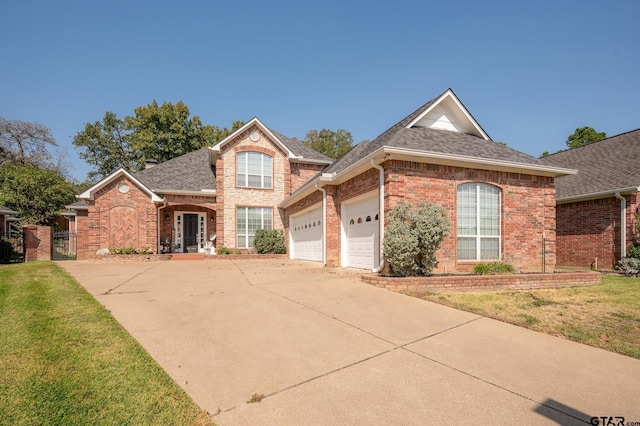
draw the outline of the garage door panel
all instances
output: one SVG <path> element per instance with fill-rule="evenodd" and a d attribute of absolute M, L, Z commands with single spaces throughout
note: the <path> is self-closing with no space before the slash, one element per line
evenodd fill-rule
<path fill-rule="evenodd" d="M 291 223 L 290 230 L 292 238 L 292 250 L 291 257 L 295 259 L 317 261 L 322 261 L 322 223 L 321 219 L 322 215 L 320 208 L 313 211 L 291 219 Z"/>
<path fill-rule="evenodd" d="M 351 204 L 346 206 L 346 245 L 347 249 L 346 258 L 346 266 L 350 267 L 371 269 L 377 265 L 378 258 L 379 244 L 378 198 L 374 198 L 357 203 Z"/>

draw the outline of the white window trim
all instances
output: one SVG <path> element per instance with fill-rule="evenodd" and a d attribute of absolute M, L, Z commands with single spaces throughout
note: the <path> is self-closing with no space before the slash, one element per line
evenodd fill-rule
<path fill-rule="evenodd" d="M 273 156 L 261 152 L 255 151 L 244 151 L 236 153 L 236 187 L 248 188 L 271 189 L 273 188 Z M 260 170 L 261 186 L 255 186 L 249 185 L 249 167 L 248 163 L 249 153 L 255 153 L 261 155 L 261 172 Z M 237 166 L 239 162 L 239 158 L 242 154 L 244 157 L 244 166 L 245 172 L 243 173 L 246 185 L 238 185 L 238 177 L 239 175 Z M 265 163 L 265 157 L 268 158 L 271 163 L 271 172 L 270 177 L 271 185 L 267 187 L 265 184 L 265 173 L 264 169 Z"/>
<path fill-rule="evenodd" d="M 257 229 L 264 229 L 264 215 L 265 211 L 271 211 L 271 228 L 267 229 L 273 229 L 274 222 L 273 224 L 274 219 L 273 208 L 267 207 L 241 206 L 236 206 L 236 220 L 235 229 L 236 233 L 235 238 L 235 242 L 236 248 L 254 248 L 247 245 L 248 239 L 251 235 L 248 232 L 249 228 L 248 223 L 248 217 L 249 209 L 261 209 L 261 227 Z M 238 211 L 241 209 L 245 209 L 245 215 L 244 219 L 246 227 L 247 232 L 243 234 L 238 233 L 238 220 L 240 212 Z M 244 236 L 244 245 L 242 246 L 238 244 L 240 236 Z M 253 235 L 255 238 L 255 233 Z"/>
<path fill-rule="evenodd" d="M 496 186 L 479 182 L 467 182 L 459 185 L 456 189 L 456 202 L 458 198 L 458 188 L 464 185 L 474 184 L 476 187 L 476 213 L 475 217 L 476 221 L 476 235 L 458 235 L 456 229 L 456 257 L 459 262 L 479 262 L 498 261 L 502 260 L 502 189 Z M 483 237 L 480 233 L 481 218 L 480 215 L 480 186 L 485 186 L 495 188 L 498 192 L 498 206 L 499 210 L 498 215 L 498 236 L 485 236 L 485 238 L 498 238 L 498 257 L 495 259 L 481 259 L 481 241 Z M 476 259 L 460 259 L 458 256 L 458 245 L 459 238 L 474 238 L 476 245 Z M 456 221 L 460 220 L 459 219 L 457 211 L 458 206 L 456 206 Z"/>

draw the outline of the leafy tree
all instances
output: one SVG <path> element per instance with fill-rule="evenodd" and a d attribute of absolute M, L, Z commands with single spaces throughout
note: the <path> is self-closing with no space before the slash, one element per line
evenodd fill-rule
<path fill-rule="evenodd" d="M 567 146 L 570 148 L 580 147 L 593 142 L 599 141 L 606 138 L 606 132 L 598 132 L 594 129 L 590 127 L 586 126 L 585 127 L 577 128 L 574 133 L 569 136 L 566 142 Z"/>
<path fill-rule="evenodd" d="M 55 168 L 51 154 L 47 151 L 50 146 L 57 146 L 55 139 L 51 133 L 50 129 L 40 124 L 16 120 L 6 120 L 0 116 L 0 164 L 14 163 L 24 165 L 33 165 L 45 168 Z"/>
<path fill-rule="evenodd" d="M 336 159 L 351 149 L 353 144 L 353 138 L 349 131 L 341 129 L 335 131 L 324 128 L 320 131 L 314 130 L 309 131 L 302 142 L 304 145 L 324 154 L 333 159 Z"/>
<path fill-rule="evenodd" d="M 190 117 L 189 108 L 181 101 L 175 104 L 166 101 L 160 106 L 155 100 L 150 104 L 135 108 L 133 116 L 126 116 L 119 120 L 114 113 L 108 111 L 102 121 L 85 125 L 85 129 L 77 134 L 74 138 L 73 144 L 82 150 L 79 156 L 97 169 L 89 173 L 90 181 L 99 180 L 120 167 L 131 172 L 142 170 L 146 160 L 166 161 L 203 147 L 213 145 L 242 126 L 245 122 L 233 121 L 231 128 L 220 128 L 216 126 L 203 125 L 198 116 Z"/>
<path fill-rule="evenodd" d="M 88 173 L 88 180 L 94 182 L 109 174 L 120 167 L 130 171 L 140 170 L 144 165 L 141 154 L 132 147 L 130 134 L 123 120 L 117 118 L 115 113 L 107 112 L 102 120 L 91 124 L 87 123 L 84 129 L 74 137 L 73 144 L 80 149 L 80 158 L 84 160 L 89 164 L 94 165 L 97 169 Z"/>
<path fill-rule="evenodd" d="M 63 177 L 61 173 L 53 170 L 44 169 L 31 165 L 8 164 L 0 168 L 0 204 L 18 212 L 22 224 L 49 225 L 63 208 L 74 201 L 74 186 Z"/>
<path fill-rule="evenodd" d="M 419 202 L 415 207 L 409 203 L 398 204 L 388 215 L 389 224 L 386 229 L 383 244 L 385 256 L 394 274 L 402 276 L 430 275 L 437 264 L 435 253 L 450 230 L 450 223 L 445 209 L 437 204 Z"/>
<path fill-rule="evenodd" d="M 543 157 L 549 156 L 551 154 L 547 151 L 545 151 L 540 155 L 541 159 Z"/>

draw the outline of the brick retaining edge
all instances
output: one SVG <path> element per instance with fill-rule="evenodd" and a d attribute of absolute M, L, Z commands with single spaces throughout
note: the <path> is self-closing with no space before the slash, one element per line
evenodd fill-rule
<path fill-rule="evenodd" d="M 420 277 L 389 277 L 376 274 L 365 274 L 360 277 L 366 283 L 393 291 L 402 292 L 407 290 L 436 292 L 453 291 L 470 291 L 516 289 L 537 289 L 597 285 L 601 283 L 601 274 L 597 272 L 557 272 L 553 273 L 530 273 L 495 275 L 455 275 Z"/>
<path fill-rule="evenodd" d="M 173 254 L 107 254 L 103 255 L 93 255 L 88 257 L 87 260 L 92 261 L 115 262 L 137 262 L 162 261 L 171 260 Z M 204 260 L 215 260 L 226 259 L 230 260 L 247 259 L 288 259 L 288 254 L 244 254 L 214 255 L 208 255 L 200 254 Z"/>

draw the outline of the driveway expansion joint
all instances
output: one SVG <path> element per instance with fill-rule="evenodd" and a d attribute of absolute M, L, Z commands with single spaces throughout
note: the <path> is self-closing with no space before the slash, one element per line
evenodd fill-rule
<path fill-rule="evenodd" d="M 103 293 L 99 294 L 100 296 L 105 295 L 110 295 L 114 294 L 112 292 L 120 287 L 133 280 L 139 276 L 160 265 L 163 262 L 159 262 L 142 271 L 127 279 L 121 283 Z"/>

